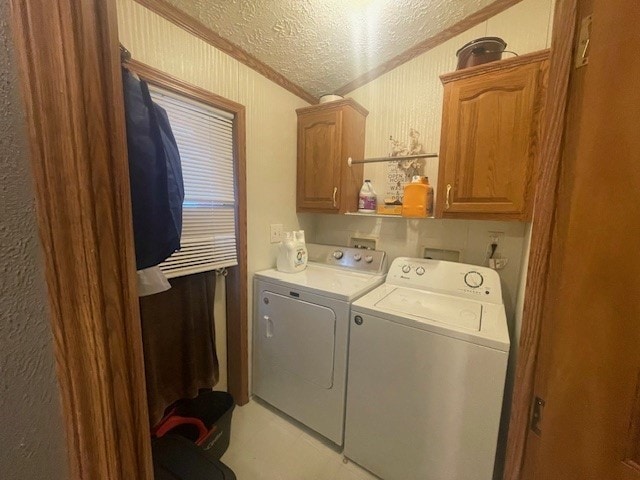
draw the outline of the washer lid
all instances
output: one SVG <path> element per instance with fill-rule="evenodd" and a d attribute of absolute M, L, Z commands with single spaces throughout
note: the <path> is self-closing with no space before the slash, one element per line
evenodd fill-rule
<path fill-rule="evenodd" d="M 375 307 L 381 308 L 426 319 L 430 321 L 480 332 L 482 315 L 482 305 L 475 301 L 447 296 L 426 291 L 411 290 L 403 288 L 397 288 L 375 303 Z"/>
<path fill-rule="evenodd" d="M 472 343 L 503 351 L 508 352 L 510 343 L 504 306 L 489 302 L 479 301 L 458 296 L 414 288 L 403 287 L 385 283 L 356 300 L 352 303 L 352 316 L 358 314 L 371 315 L 395 323 L 422 330 L 455 338 Z M 478 318 L 472 320 L 473 315 Z"/>

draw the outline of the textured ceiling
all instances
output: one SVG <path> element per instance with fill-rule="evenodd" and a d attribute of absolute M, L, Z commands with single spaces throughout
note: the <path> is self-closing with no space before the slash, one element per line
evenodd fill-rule
<path fill-rule="evenodd" d="M 493 2 L 495 0 L 169 0 L 169 2 L 274 69 L 315 96 L 332 92 L 418 43 L 438 33 Z"/>

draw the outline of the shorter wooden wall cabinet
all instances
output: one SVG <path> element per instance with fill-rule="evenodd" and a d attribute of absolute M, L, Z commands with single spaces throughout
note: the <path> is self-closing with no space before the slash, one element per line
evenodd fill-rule
<path fill-rule="evenodd" d="M 364 155 L 365 123 L 368 111 L 352 99 L 345 99 L 313 106 L 297 109 L 298 119 L 297 186 L 297 212 L 339 213 L 356 212 L 358 208 L 358 194 L 363 181 L 363 165 L 347 166 L 347 158 L 362 159 Z"/>
<path fill-rule="evenodd" d="M 444 100 L 436 217 L 453 218 L 511 220 L 530 220 L 532 216 L 540 139 L 540 126 L 546 91 L 549 50 L 470 68 L 441 76 L 444 87 Z"/>

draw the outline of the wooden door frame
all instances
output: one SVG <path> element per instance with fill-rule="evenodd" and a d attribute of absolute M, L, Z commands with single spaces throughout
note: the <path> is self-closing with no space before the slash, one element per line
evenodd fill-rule
<path fill-rule="evenodd" d="M 115 0 L 11 0 L 11 23 L 21 74 L 21 84 L 30 142 L 38 221 L 47 281 L 55 359 L 65 425 L 70 479 L 149 480 L 153 479 L 140 319 L 137 293 L 123 98 Z M 229 387 L 239 403 L 248 402 L 247 317 L 247 294 L 245 130 L 244 107 L 228 103 L 227 107 L 237 113 L 238 122 L 234 134 L 238 144 L 236 171 L 237 180 L 239 265 L 229 269 L 227 281 L 229 352 Z"/>
<path fill-rule="evenodd" d="M 21 73 L 21 84 L 29 133 L 40 237 L 43 249 L 57 372 L 66 431 L 69 473 L 71 479 L 152 480 L 152 468 L 142 346 L 136 281 L 123 103 L 115 4 L 114 0 L 11 0 L 11 21 Z"/>
<path fill-rule="evenodd" d="M 570 74 L 573 69 L 574 42 L 577 19 L 577 0 L 557 0 L 553 25 L 548 92 L 545 109 L 545 119 L 541 127 L 541 151 L 535 199 L 531 243 L 527 276 L 521 335 L 516 370 L 516 374 L 510 418 L 504 475 L 503 480 L 519 480 L 521 477 L 529 431 L 529 419 L 534 396 L 535 380 L 541 332 L 549 269 L 549 257 L 552 246 L 552 235 L 554 228 L 558 185 L 566 118 Z"/>

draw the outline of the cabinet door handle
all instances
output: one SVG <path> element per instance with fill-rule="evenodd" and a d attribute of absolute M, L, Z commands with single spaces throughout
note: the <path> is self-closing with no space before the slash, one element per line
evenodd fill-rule
<path fill-rule="evenodd" d="M 333 207 L 335 207 L 337 206 L 337 202 L 336 197 L 338 189 L 337 187 L 334 187 L 333 192 L 333 197 L 332 195 L 333 201 Z"/>
<path fill-rule="evenodd" d="M 446 206 L 445 204 L 446 209 L 449 209 L 450 207 L 450 193 L 452 189 L 452 185 L 451 184 L 447 184 L 446 197 Z"/>

